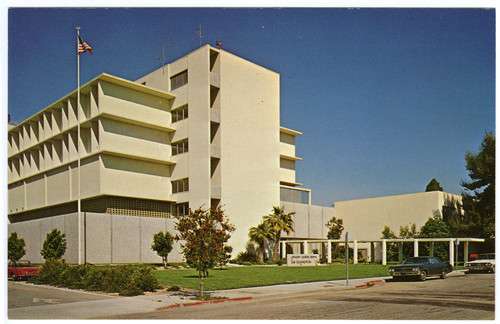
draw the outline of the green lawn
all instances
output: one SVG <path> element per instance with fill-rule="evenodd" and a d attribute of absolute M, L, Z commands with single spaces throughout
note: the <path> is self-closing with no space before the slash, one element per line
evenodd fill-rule
<path fill-rule="evenodd" d="M 258 286 L 263 286 L 279 284 L 308 282 L 332 280 L 345 279 L 346 271 L 345 265 L 324 265 L 326 266 L 304 267 L 251 266 L 231 267 L 223 270 L 217 269 L 210 270 L 209 275 L 204 281 L 204 290 L 218 290 Z M 159 270 L 154 272 L 160 284 L 166 286 L 176 286 L 195 289 L 198 289 L 199 280 L 197 271 L 192 269 L 186 269 L 184 270 Z M 355 265 L 349 265 L 349 279 L 374 277 L 388 276 L 388 266 L 373 264 L 359 264 Z"/>

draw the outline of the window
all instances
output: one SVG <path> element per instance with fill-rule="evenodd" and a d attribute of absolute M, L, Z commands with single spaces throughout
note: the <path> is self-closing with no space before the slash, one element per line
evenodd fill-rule
<path fill-rule="evenodd" d="M 188 106 L 187 104 L 180 107 L 176 108 L 171 111 L 172 123 L 188 118 Z"/>
<path fill-rule="evenodd" d="M 189 203 L 187 202 L 183 203 L 175 204 L 173 207 L 173 208 L 172 212 L 174 216 L 184 216 L 189 215 Z"/>
<path fill-rule="evenodd" d="M 305 204 L 309 204 L 309 192 L 307 191 L 290 188 L 281 187 L 280 190 L 280 200 L 283 201 L 297 203 Z"/>
<path fill-rule="evenodd" d="M 174 90 L 188 83 L 188 72 L 189 71 L 185 70 L 184 71 L 177 74 L 171 77 L 171 90 Z"/>
<path fill-rule="evenodd" d="M 185 179 L 176 180 L 171 182 L 172 184 L 172 193 L 177 193 L 189 191 L 189 178 L 183 178 Z"/>
<path fill-rule="evenodd" d="M 295 170 L 295 161 L 286 159 L 280 159 L 280 167 L 285 169 L 294 170 Z"/>
<path fill-rule="evenodd" d="M 171 143 L 172 151 L 172 156 L 188 152 L 188 138 L 185 138 L 185 139 L 175 142 Z"/>

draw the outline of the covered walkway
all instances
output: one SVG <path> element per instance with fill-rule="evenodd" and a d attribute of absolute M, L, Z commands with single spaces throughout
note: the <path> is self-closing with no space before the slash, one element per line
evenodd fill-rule
<path fill-rule="evenodd" d="M 348 242 L 348 246 L 353 248 L 353 263 L 358 264 L 358 244 L 363 243 L 369 243 L 370 245 L 377 244 L 381 245 L 380 252 L 382 266 L 387 264 L 387 243 L 399 243 L 399 258 L 401 262 L 403 251 L 403 243 L 408 242 L 413 242 L 413 254 L 416 258 L 418 255 L 418 247 L 420 242 L 431 242 L 431 256 L 433 256 L 435 242 L 448 242 L 449 246 L 449 263 L 453 265 L 455 264 L 455 247 L 456 243 L 464 243 L 463 247 L 464 251 L 464 262 L 468 262 L 469 246 L 469 242 L 484 242 L 484 239 L 476 238 L 412 238 L 408 239 L 385 239 L 363 240 L 351 240 Z M 281 245 L 282 257 L 286 259 L 286 248 L 287 244 L 301 244 L 302 248 L 302 254 L 310 254 L 309 245 L 313 243 L 327 243 L 327 262 L 332 263 L 332 243 L 337 243 L 345 246 L 347 241 L 338 239 L 337 240 L 325 239 L 292 239 L 282 238 Z"/>

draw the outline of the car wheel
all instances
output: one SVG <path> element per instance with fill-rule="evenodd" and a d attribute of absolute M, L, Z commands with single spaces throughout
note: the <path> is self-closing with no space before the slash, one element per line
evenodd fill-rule
<path fill-rule="evenodd" d="M 427 276 L 427 272 L 426 271 L 422 271 L 420 274 L 419 279 L 421 281 L 425 281 Z"/>
<path fill-rule="evenodd" d="M 448 271 L 447 273 L 447 270 L 443 270 L 440 276 L 441 279 L 445 279 L 447 275 Z"/>

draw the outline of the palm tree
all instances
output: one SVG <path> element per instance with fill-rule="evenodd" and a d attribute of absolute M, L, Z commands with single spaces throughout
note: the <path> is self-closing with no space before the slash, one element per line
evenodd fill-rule
<path fill-rule="evenodd" d="M 273 260 L 277 260 L 278 258 L 280 240 L 282 230 L 288 234 L 294 230 L 293 225 L 293 220 L 291 216 L 295 214 L 295 212 L 285 213 L 284 210 L 284 204 L 282 207 L 276 206 L 273 207 L 273 213 L 268 215 L 264 216 L 264 221 L 269 223 L 272 227 L 275 234 L 275 241 L 273 255 Z"/>
<path fill-rule="evenodd" d="M 272 227 L 271 227 L 269 222 L 263 222 L 258 225 L 249 229 L 249 236 L 250 240 L 258 245 L 259 257 L 259 262 L 264 262 L 265 245 L 269 240 L 274 240 L 275 234 Z"/>

